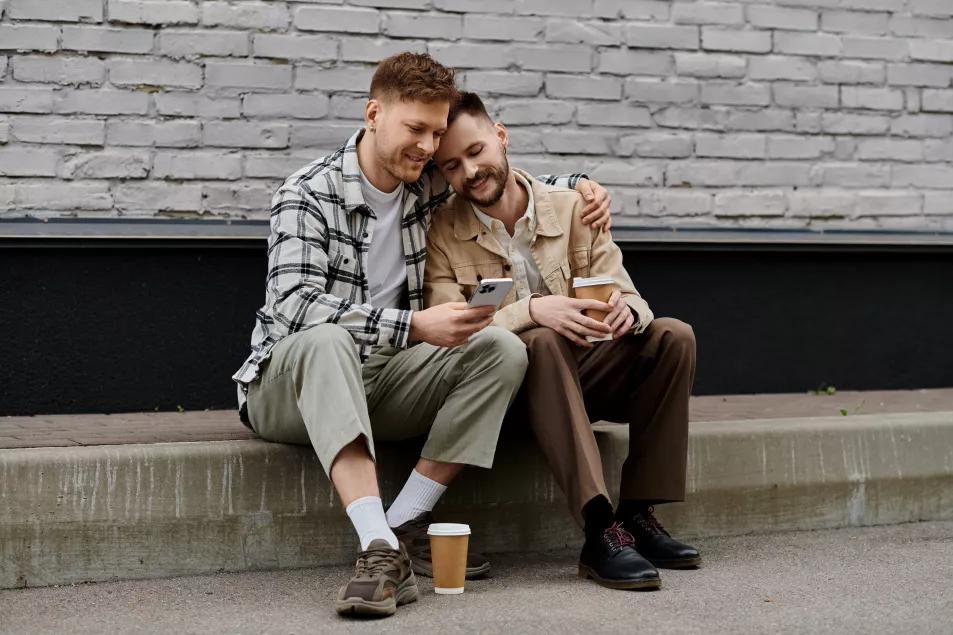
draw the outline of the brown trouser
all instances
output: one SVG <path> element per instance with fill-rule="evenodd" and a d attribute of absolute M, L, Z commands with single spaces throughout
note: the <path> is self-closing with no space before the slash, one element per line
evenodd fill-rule
<path fill-rule="evenodd" d="M 576 345 L 549 328 L 538 327 L 520 335 L 528 347 L 529 364 L 524 383 L 503 427 L 529 425 L 568 502 L 572 514 L 581 527 L 583 505 L 600 494 L 609 498 L 604 479 L 600 455 L 590 422 L 602 420 L 630 424 L 629 454 L 623 465 L 619 498 L 657 503 L 683 501 L 685 496 L 689 403 L 695 369 L 695 338 L 690 326 L 673 318 L 654 319 L 644 333 L 595 344 L 590 350 Z"/>

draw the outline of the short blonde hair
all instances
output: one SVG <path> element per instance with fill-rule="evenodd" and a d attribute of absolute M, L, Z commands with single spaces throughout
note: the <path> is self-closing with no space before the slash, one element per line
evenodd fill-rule
<path fill-rule="evenodd" d="M 459 97 L 459 92 L 456 85 L 454 70 L 444 66 L 427 54 L 404 52 L 387 58 L 380 62 L 371 82 L 370 99 L 384 100 L 395 97 L 403 101 L 419 101 L 428 103 L 445 102 L 454 105 Z"/>

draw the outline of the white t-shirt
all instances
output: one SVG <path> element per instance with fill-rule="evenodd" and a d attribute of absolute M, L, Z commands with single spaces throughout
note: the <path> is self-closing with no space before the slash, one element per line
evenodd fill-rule
<path fill-rule="evenodd" d="M 401 227 L 404 184 L 402 183 L 391 193 L 382 192 L 373 186 L 361 171 L 362 193 L 366 204 L 375 212 L 377 219 L 370 239 L 367 276 L 371 298 L 371 305 L 375 308 L 399 308 L 407 279 L 407 275 Z"/>

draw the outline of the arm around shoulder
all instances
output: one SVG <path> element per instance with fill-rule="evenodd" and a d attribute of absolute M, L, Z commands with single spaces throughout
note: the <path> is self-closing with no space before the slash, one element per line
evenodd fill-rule
<path fill-rule="evenodd" d="M 604 232 L 597 228 L 591 228 L 592 244 L 590 258 L 590 276 L 611 276 L 626 302 L 633 313 L 635 321 L 631 331 L 638 334 L 645 330 L 655 317 L 648 304 L 641 296 L 634 286 L 633 281 L 624 267 L 622 251 L 612 239 L 610 232 Z M 581 202 L 576 205 L 582 206 Z"/>

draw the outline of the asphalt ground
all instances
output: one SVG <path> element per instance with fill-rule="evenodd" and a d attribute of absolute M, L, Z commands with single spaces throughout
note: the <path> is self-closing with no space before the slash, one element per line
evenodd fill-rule
<path fill-rule="evenodd" d="M 0 591 L 0 633 L 33 634 L 58 633 L 238 634 L 383 633 L 441 634 L 474 633 L 542 633 L 549 635 L 588 633 L 719 634 L 737 633 L 880 634 L 950 635 L 953 631 L 953 522 L 912 524 L 885 527 L 707 539 L 697 542 L 705 561 L 699 570 L 663 572 L 663 589 L 652 592 L 611 591 L 576 577 L 576 553 L 564 552 L 495 556 L 491 578 L 469 583 L 463 596 L 435 596 L 429 580 L 420 579 L 421 601 L 401 608 L 395 617 L 379 620 L 343 619 L 333 613 L 333 598 L 352 570 L 346 567 L 244 573 Z"/>

